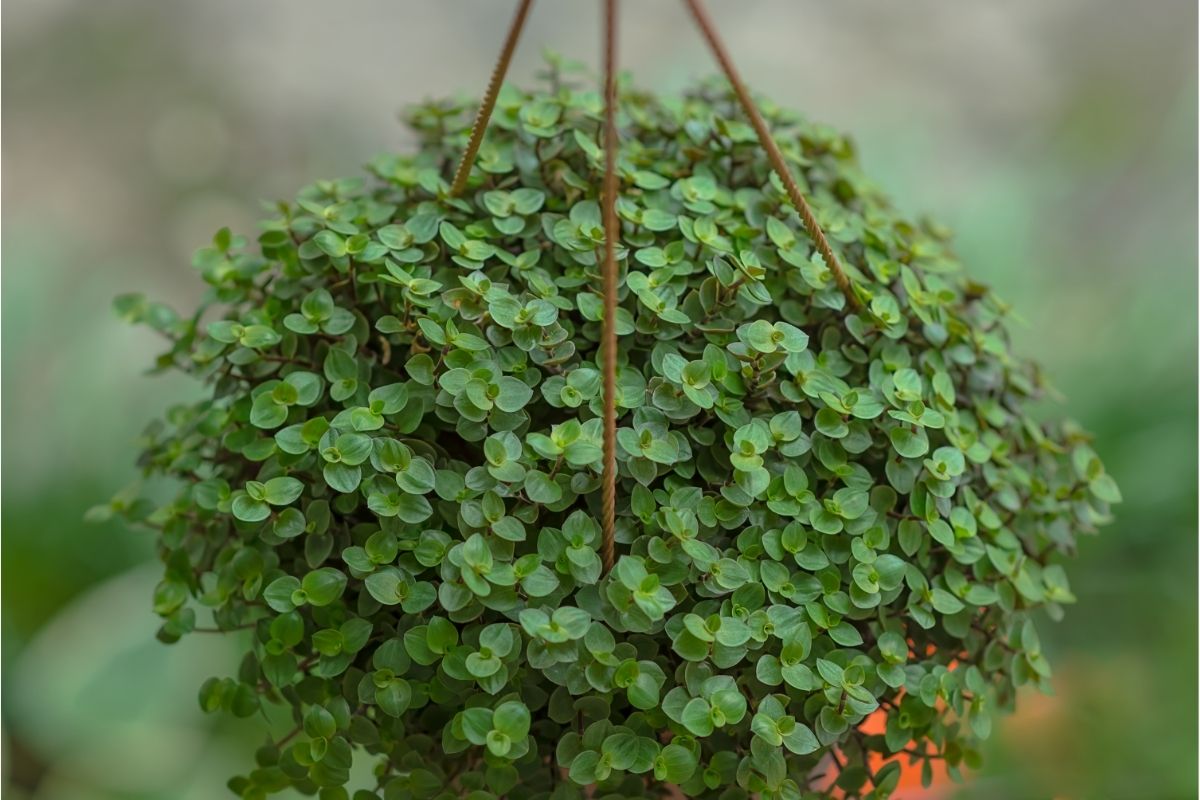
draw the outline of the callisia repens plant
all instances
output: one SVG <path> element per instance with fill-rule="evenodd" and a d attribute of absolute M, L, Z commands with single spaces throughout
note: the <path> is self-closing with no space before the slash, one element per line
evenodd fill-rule
<path fill-rule="evenodd" d="M 503 90 L 466 193 L 450 199 L 447 180 L 463 147 L 473 104 L 436 101 L 410 111 L 415 151 L 378 157 L 360 178 L 318 181 L 276 208 L 253 241 L 222 229 L 194 261 L 208 288 L 198 309 L 183 316 L 131 294 L 117 308 L 171 340 L 156 368 L 185 371 L 203 382 L 203 400 L 173 407 L 145 433 L 143 471 L 175 479 L 179 493 L 162 505 L 125 493 L 105 508 L 154 528 L 165 572 L 153 598 L 168 643 L 199 629 L 229 631 L 245 657 L 199 690 L 203 709 L 272 719 L 271 736 L 228 786 L 245 799 L 294 788 L 324 800 L 438 798 L 886 798 L 904 771 L 943 763 L 954 775 L 978 762 L 977 744 L 1023 684 L 1047 687 L 1051 673 L 1034 622 L 1074 600 L 1060 562 L 1120 497 L 1081 429 L 1033 410 L 1044 386 L 1039 368 L 1010 351 L 1005 303 L 961 272 L 943 228 L 903 218 L 862 174 L 848 138 L 766 103 L 763 111 L 845 268 L 858 302 L 849 303 L 812 245 L 725 84 L 705 84 L 670 99 L 623 87 L 620 97 L 617 562 L 606 574 L 599 554 L 601 446 L 601 97 L 555 75 L 548 91 Z"/>

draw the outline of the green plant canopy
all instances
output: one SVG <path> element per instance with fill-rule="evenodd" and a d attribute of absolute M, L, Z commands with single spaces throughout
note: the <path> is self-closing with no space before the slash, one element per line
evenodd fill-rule
<path fill-rule="evenodd" d="M 136 295 L 118 301 L 124 315 L 149 323 L 172 341 L 157 368 L 186 370 L 204 382 L 206 399 L 174 407 L 146 433 L 144 471 L 178 479 L 179 494 L 161 508 L 125 495 L 110 508 L 156 528 L 165 574 L 154 599 L 167 642 L 202 627 L 242 632 L 246 655 L 237 673 L 211 679 L 199 693 L 203 708 L 276 718 L 278 741 L 258 750 L 254 769 L 229 783 L 237 795 L 256 799 L 291 786 L 322 798 L 583 798 L 646 798 L 672 784 L 692 798 L 812 798 L 818 772 L 849 796 L 886 797 L 907 765 L 942 759 L 954 773 L 977 760 L 976 742 L 1022 684 L 1045 685 L 1051 673 L 1033 624 L 1039 608 L 1056 618 L 1073 598 L 1058 558 L 1107 516 L 1119 493 L 1077 427 L 1032 415 L 1043 384 L 1038 368 L 1010 352 L 1004 302 L 961 273 L 943 228 L 902 218 L 860 171 L 848 138 L 765 103 L 764 112 L 854 286 L 857 308 L 837 289 L 724 84 L 707 84 L 667 99 L 625 87 L 621 93 L 617 564 L 604 575 L 599 553 L 600 411 L 601 97 L 552 70 L 549 88 L 528 93 L 506 86 L 464 197 L 445 196 L 473 105 L 438 100 L 411 111 L 416 151 L 376 158 L 363 178 L 318 181 L 275 209 L 254 242 L 222 230 L 194 261 L 209 289 L 199 310 L 182 316 Z"/>

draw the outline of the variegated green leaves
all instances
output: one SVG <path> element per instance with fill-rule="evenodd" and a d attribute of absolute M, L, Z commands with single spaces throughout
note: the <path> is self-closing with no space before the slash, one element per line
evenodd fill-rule
<path fill-rule="evenodd" d="M 843 138 L 776 113 L 782 141 L 863 302 L 851 312 L 724 90 L 704 87 L 670 103 L 633 92 L 622 98 L 620 346 L 617 355 L 618 562 L 602 576 L 598 513 L 602 447 L 597 254 L 604 237 L 598 202 L 598 97 L 560 81 L 551 93 L 504 90 L 466 194 L 448 200 L 442 165 L 457 154 L 465 106 L 436 102 L 413 112 L 420 152 L 376 159 L 368 180 L 317 182 L 265 224 L 256 249 L 224 230 L 196 259 L 221 318 L 204 325 L 126 297 L 121 309 L 173 337 L 168 362 L 203 376 L 212 392 L 203 402 L 177 408 L 147 436 L 146 470 L 183 479 L 180 497 L 156 511 L 123 497 L 118 505 L 159 528 L 166 573 L 153 598 L 168 641 L 195 629 L 198 607 L 221 629 L 252 629 L 238 676 L 206 683 L 201 704 L 245 716 L 282 702 L 299 728 L 287 746 L 260 750 L 258 769 L 230 785 L 250 799 L 287 787 L 341 799 L 354 762 L 371 759 L 379 784 L 354 798 L 524 798 L 647 797 L 674 783 L 689 797 L 797 798 L 838 749 L 845 795 L 884 798 L 896 784 L 898 764 L 867 772 L 873 758 L 908 751 L 958 770 L 1018 685 L 1044 684 L 1050 671 L 1031 618 L 1040 607 L 1057 616 L 1073 596 L 1056 554 L 1072 551 L 1076 534 L 1103 521 L 1121 495 L 1078 429 L 1029 417 L 1025 405 L 1039 393 L 1039 372 L 1009 353 L 999 301 L 961 276 L 937 231 L 902 220 L 861 177 Z"/>

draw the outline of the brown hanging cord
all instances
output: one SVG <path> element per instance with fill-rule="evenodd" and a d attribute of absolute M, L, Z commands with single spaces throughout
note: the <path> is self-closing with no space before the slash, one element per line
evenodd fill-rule
<path fill-rule="evenodd" d="M 491 116 L 499 92 L 533 0 L 521 0 L 509 29 L 501 52 L 492 72 L 485 94 L 472 126 L 468 145 L 458 165 L 449 193 L 451 197 L 458 196 L 465 189 L 469 176 Z"/>
<path fill-rule="evenodd" d="M 605 234 L 603 272 L 604 318 L 601 345 L 602 355 L 604 417 L 603 442 L 602 530 L 602 561 L 605 574 L 614 564 L 617 466 L 616 459 L 616 393 L 617 341 L 616 326 L 618 279 L 616 248 L 620 230 L 616 212 L 618 135 L 616 122 L 617 106 L 616 75 L 616 32 L 617 0 L 604 0 L 604 95 L 605 99 L 604 144 L 605 167 L 602 191 L 602 209 Z"/>
<path fill-rule="evenodd" d="M 684 0 L 735 93 L 739 102 L 755 130 L 761 146 L 766 152 L 773 168 L 783 184 L 788 195 L 801 217 L 804 226 L 834 276 L 835 280 L 852 308 L 860 305 L 847 276 L 795 181 L 780 151 L 717 33 L 714 25 L 701 0 Z"/>

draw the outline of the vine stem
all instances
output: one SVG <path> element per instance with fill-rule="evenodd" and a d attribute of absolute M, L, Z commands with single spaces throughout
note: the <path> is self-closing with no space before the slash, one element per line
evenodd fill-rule
<path fill-rule="evenodd" d="M 449 196 L 454 197 L 460 195 L 465 188 L 473 165 L 489 122 L 499 92 L 532 4 L 532 0 L 520 0 L 519 4 L 509 29 L 500 54 L 494 67 L 483 99 L 476 115 L 471 131 L 467 147 L 460 160 L 449 191 Z"/>
<path fill-rule="evenodd" d="M 192 628 L 191 633 L 216 634 L 222 634 L 235 632 L 241 630 L 251 629 L 257 626 L 256 622 L 239 625 L 231 628 L 205 627 L 199 626 Z"/>
<path fill-rule="evenodd" d="M 856 309 L 860 304 L 849 279 L 797 184 L 783 156 L 717 32 L 714 24 L 701 0 L 684 0 L 689 10 L 725 75 L 750 122 L 774 170 L 780 179 L 790 200 L 798 212 L 805 228 L 850 306 Z"/>
<path fill-rule="evenodd" d="M 612 569 L 615 552 L 615 523 L 617 466 L 616 459 L 616 391 L 617 345 L 616 325 L 618 282 L 616 247 L 620 230 L 616 212 L 618 136 L 616 121 L 617 107 L 616 72 L 617 0 L 604 0 L 604 147 L 605 163 L 602 192 L 604 235 L 603 284 L 604 318 L 601 347 L 603 359 L 603 422 L 602 549 L 602 561 L 605 573 Z"/>
<path fill-rule="evenodd" d="M 288 743 L 292 739 L 300 733 L 303 728 L 302 724 L 297 724 L 295 727 L 281 737 L 278 741 L 274 742 L 274 747 L 279 748 Z"/>

